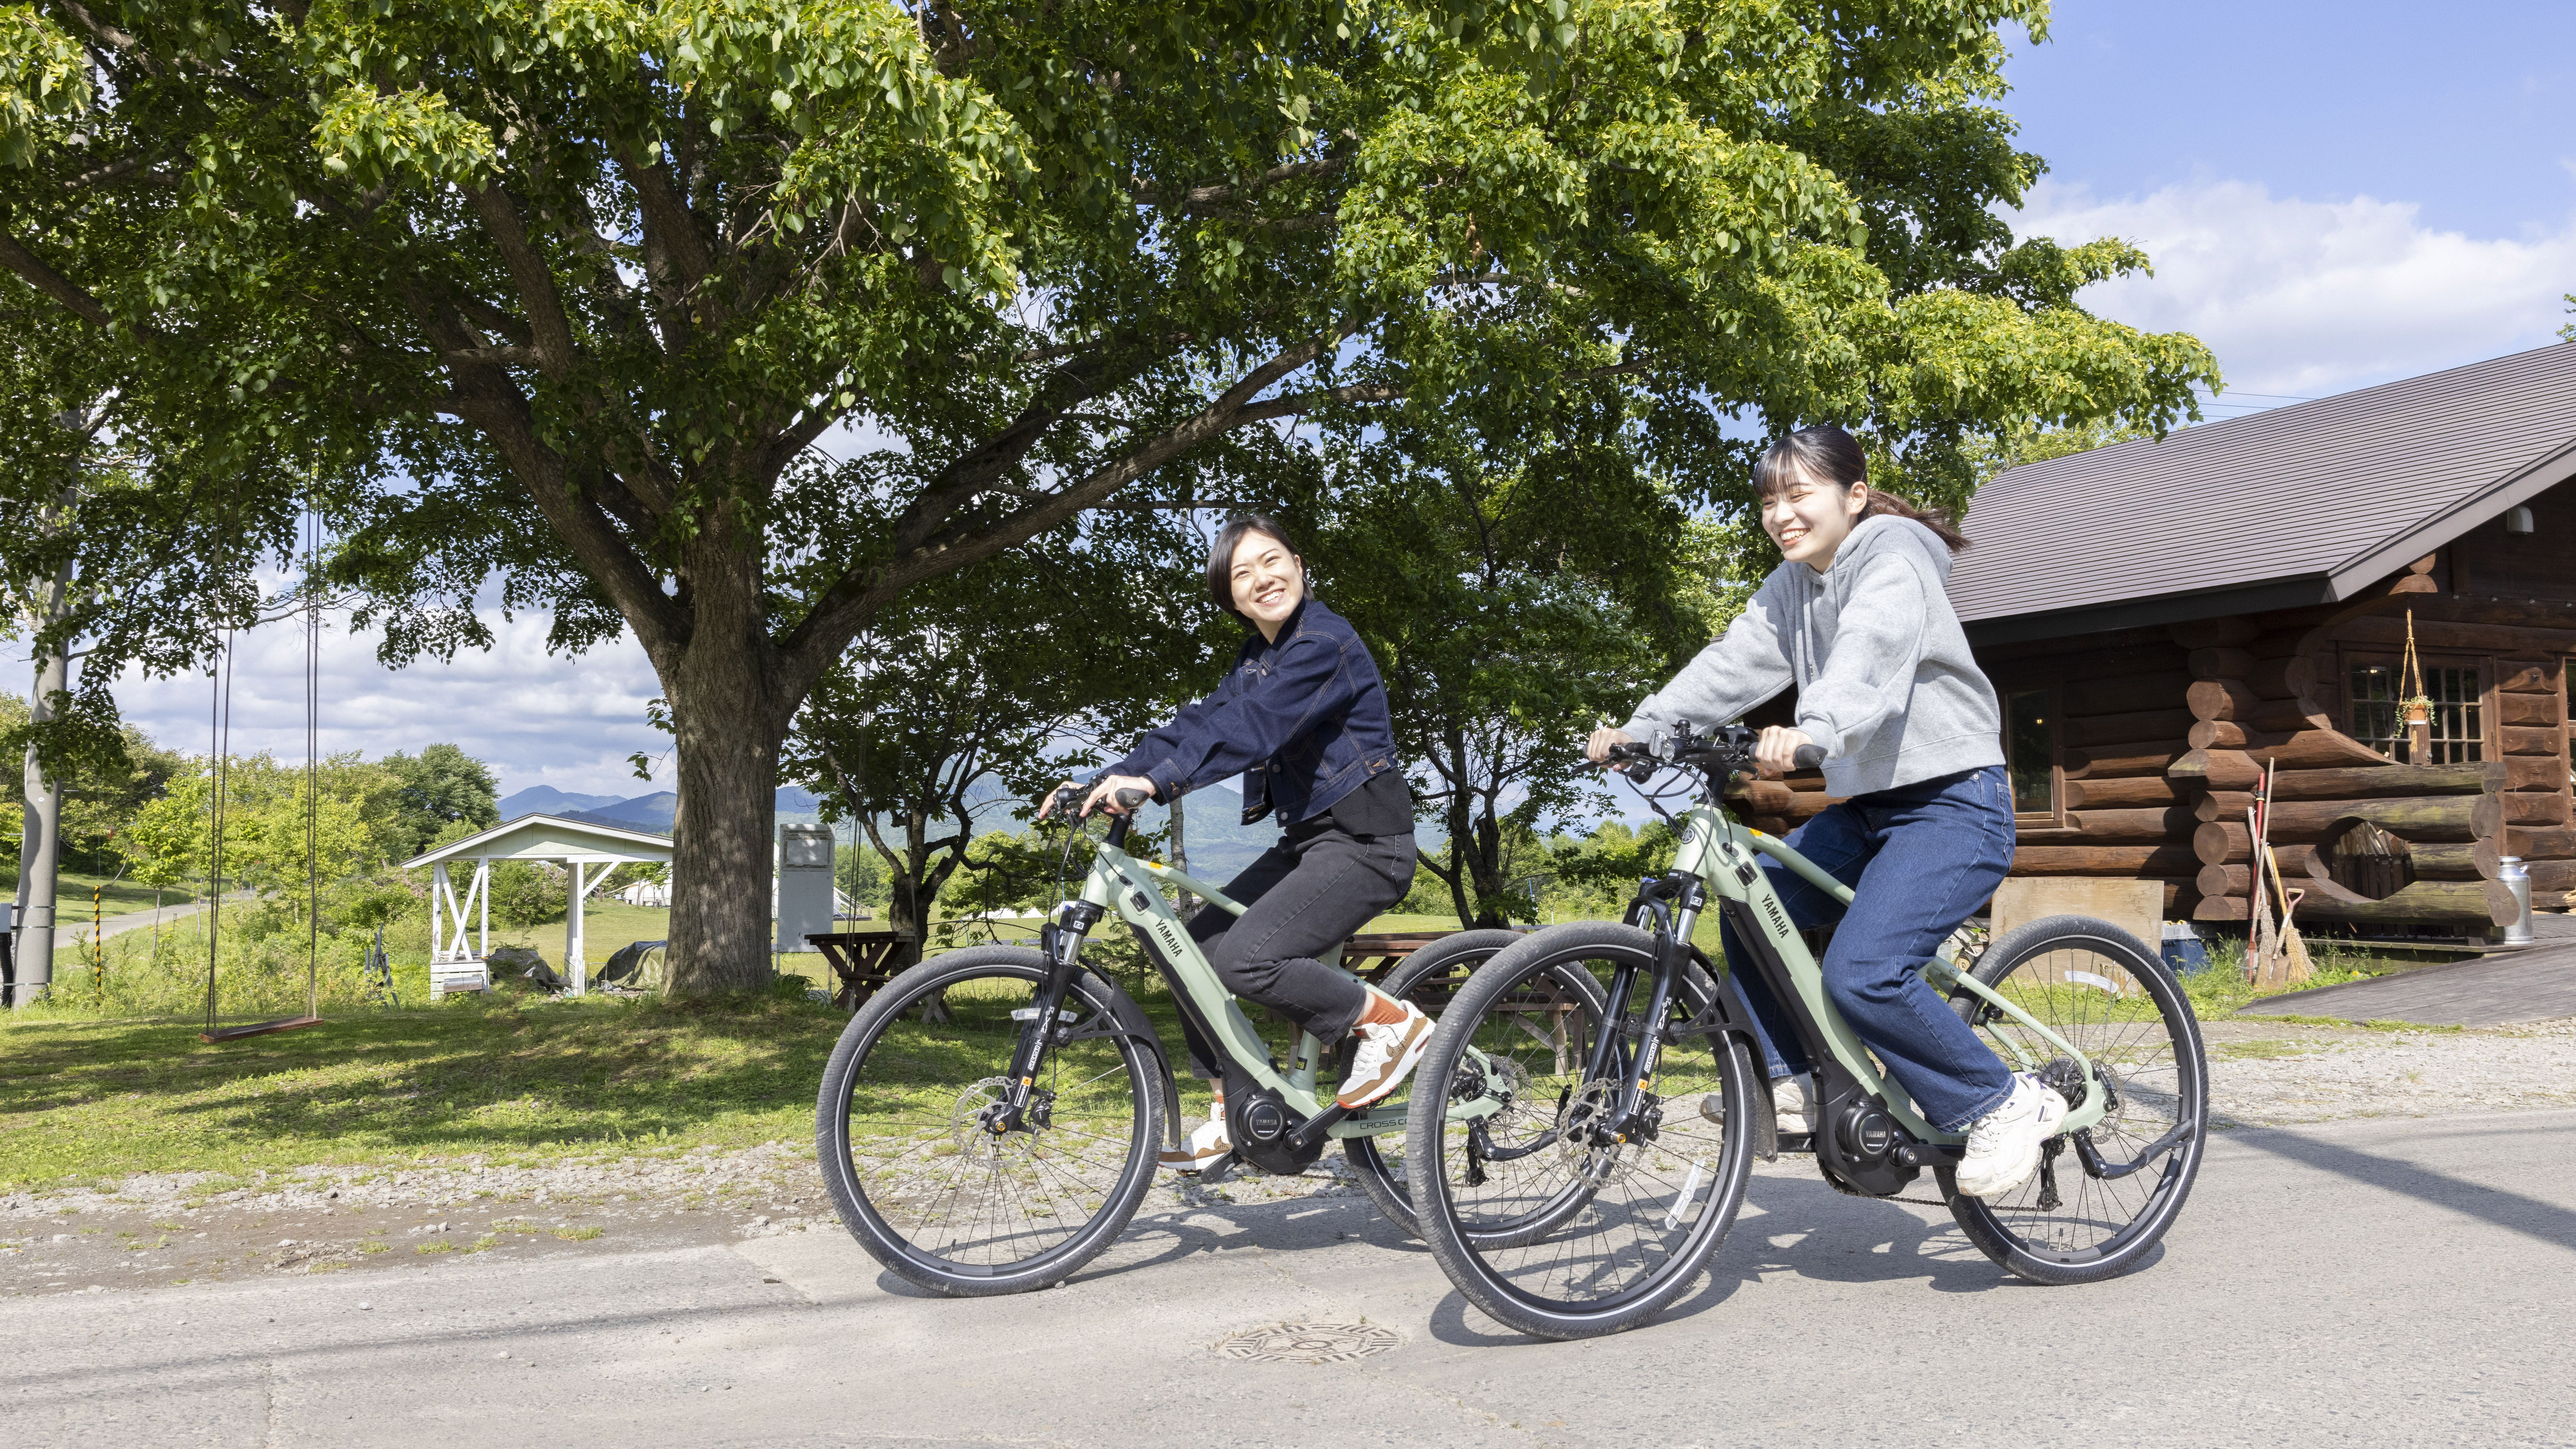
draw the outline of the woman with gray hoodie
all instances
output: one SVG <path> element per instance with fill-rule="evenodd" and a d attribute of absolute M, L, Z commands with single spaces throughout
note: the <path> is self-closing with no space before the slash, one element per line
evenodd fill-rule
<path fill-rule="evenodd" d="M 1587 752 L 1598 763 L 1613 745 L 1669 732 L 1681 721 L 1704 727 L 1733 720 L 1792 684 L 1798 688 L 1796 726 L 1764 729 L 1755 756 L 1766 778 L 1786 772 L 1799 746 L 1821 745 L 1828 792 L 1842 798 L 1787 837 L 1797 851 L 1855 891 L 1849 908 L 1770 862 L 1771 882 L 1801 928 L 1837 922 L 1821 965 L 1828 997 L 1932 1124 L 1969 1137 L 1956 1177 L 1961 1193 L 1992 1198 L 2021 1186 L 2036 1169 L 2042 1144 L 2068 1112 L 2064 1098 L 2029 1075 L 2013 1073 L 1919 974 L 1942 942 L 1989 899 L 2010 866 L 2015 836 L 1995 692 L 1974 661 L 1945 591 L 1952 553 L 1967 543 L 1944 519 L 1869 486 L 1862 448 L 1839 427 L 1800 430 L 1767 449 L 1754 474 L 1763 524 L 1785 558 L 1724 633 L 1619 727 L 1595 732 Z M 1774 1080 L 1803 1077 L 1811 1066 L 1782 1056 L 1801 1047 L 1757 973 L 1737 969 Z M 1725 946 L 1732 963 L 1748 959 L 1730 929 Z M 1812 1105 L 1794 1130 L 1814 1131 Z"/>

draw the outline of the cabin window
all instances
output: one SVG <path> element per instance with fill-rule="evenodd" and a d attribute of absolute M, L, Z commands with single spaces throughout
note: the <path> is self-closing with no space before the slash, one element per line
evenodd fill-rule
<path fill-rule="evenodd" d="M 2425 763 L 2462 763 L 2482 760 L 2484 743 L 2480 670 L 2475 664 L 2438 665 L 2427 663 L 2421 669 L 2426 696 L 2432 701 L 2430 725 L 2431 756 Z M 2397 663 L 2354 664 L 2350 676 L 2350 734 L 2395 760 L 2413 763 L 2409 754 L 2408 730 L 2403 717 L 2402 669 Z"/>
<path fill-rule="evenodd" d="M 2015 813 L 2024 823 L 2041 823 L 2030 818 L 2041 817 L 2048 825 L 2060 823 L 2056 738 L 2056 716 L 2051 689 L 2008 690 L 2004 696 L 2005 750 Z"/>

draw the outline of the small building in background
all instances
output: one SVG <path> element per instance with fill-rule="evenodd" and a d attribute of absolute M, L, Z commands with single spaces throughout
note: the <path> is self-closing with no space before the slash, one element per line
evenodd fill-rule
<path fill-rule="evenodd" d="M 2245 812 L 2260 768 L 2278 768 L 2268 835 L 2303 922 L 2481 931 L 2512 920 L 2517 908 L 2497 878 L 2503 856 L 2526 861 L 2535 908 L 2566 910 L 2576 899 L 2567 683 L 2576 652 L 2576 344 L 2557 346 L 2016 468 L 1989 482 L 1970 507 L 1950 593 L 1976 655 L 2001 696 L 2018 826 L 2014 876 L 2148 879 L 2162 884 L 2167 918 L 2247 920 L 2254 863 Z M 1820 776 L 1754 784 L 1744 799 L 1759 824 L 1783 832 L 1825 804 Z M 2419 679 L 2427 717 L 2410 729 L 2406 711 Z M 1750 715 L 1758 724 L 1789 718 L 1786 698 Z"/>

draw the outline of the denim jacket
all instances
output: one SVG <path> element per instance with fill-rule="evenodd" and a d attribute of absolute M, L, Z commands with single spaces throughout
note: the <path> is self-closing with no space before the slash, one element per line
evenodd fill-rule
<path fill-rule="evenodd" d="M 1373 657 L 1348 622 L 1310 595 L 1284 623 L 1275 642 L 1255 632 L 1245 641 L 1223 682 L 1208 697 L 1185 707 L 1172 721 L 1146 736 L 1106 773 L 1150 778 L 1165 802 L 1240 772 L 1245 777 L 1243 824 L 1253 824 L 1275 809 L 1283 827 L 1320 815 L 1376 774 L 1396 767 L 1391 721 L 1381 678 Z"/>

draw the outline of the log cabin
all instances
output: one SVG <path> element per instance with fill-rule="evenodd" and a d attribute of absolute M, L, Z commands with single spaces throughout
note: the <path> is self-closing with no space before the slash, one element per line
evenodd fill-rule
<path fill-rule="evenodd" d="M 2516 907 L 2498 878 L 2504 856 L 2524 860 L 2537 910 L 2576 905 L 2576 826 L 2571 826 L 2569 675 L 2576 662 L 2576 344 L 2566 344 L 2019 467 L 1991 479 L 1969 508 L 1950 597 L 2001 700 L 2018 835 L 2013 875 L 2148 878 L 2164 884 L 2167 919 L 2248 920 L 2255 867 L 2246 814 L 2261 769 L 2276 771 L 2268 835 L 2303 924 L 2341 923 L 2360 931 L 2484 932 L 2513 920 Z M 1820 777 L 1753 784 L 1742 803 L 1758 824 L 1781 833 L 1826 804 Z M 1754 723 L 1786 722 L 1794 705 L 1784 697 L 1747 717 Z M 2410 727 L 2406 702 L 2421 697 L 2429 717 Z"/>

